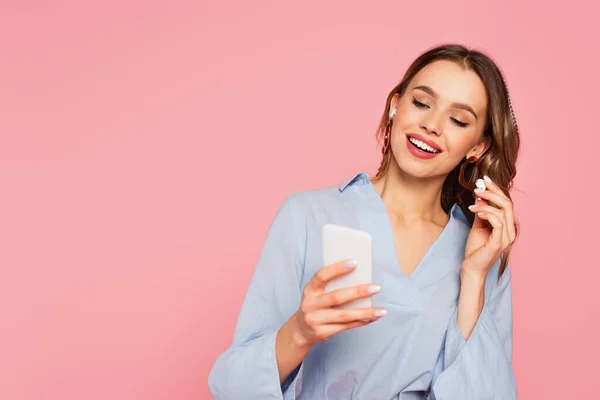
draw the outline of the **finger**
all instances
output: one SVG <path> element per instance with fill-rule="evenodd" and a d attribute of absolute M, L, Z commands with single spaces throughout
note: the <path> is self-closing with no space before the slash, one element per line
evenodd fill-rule
<path fill-rule="evenodd" d="M 311 289 L 324 289 L 326 284 L 330 281 L 335 278 L 346 274 L 354 270 L 356 266 L 356 261 L 352 260 L 344 260 L 337 263 L 332 264 L 321 268 L 314 274 L 312 278 L 307 285 Z"/>
<path fill-rule="evenodd" d="M 514 222 L 514 215 L 511 211 L 511 213 L 507 213 L 507 227 L 509 238 L 511 244 L 515 241 L 516 237 L 516 225 Z"/>
<path fill-rule="evenodd" d="M 317 302 L 317 308 L 326 308 L 343 304 L 356 299 L 368 297 L 378 293 L 381 289 L 378 285 L 372 284 L 365 284 L 353 287 L 335 290 L 328 293 L 323 293 L 319 298 Z"/>
<path fill-rule="evenodd" d="M 492 213 L 482 212 L 477 214 L 479 218 L 488 221 L 492 227 L 492 232 L 488 241 L 485 245 L 487 247 L 491 246 L 493 251 L 499 251 L 502 249 L 503 233 L 503 221 L 496 215 Z"/>
<path fill-rule="evenodd" d="M 496 198 L 496 200 L 492 200 L 493 203 L 499 206 L 505 210 L 505 214 L 507 225 L 508 235 L 511 243 L 515 240 L 516 236 L 516 230 L 514 214 L 514 204 L 510 198 L 510 197 L 506 195 L 502 188 L 492 181 L 490 177 L 484 175 L 484 182 L 487 188 L 499 196 L 502 200 Z"/>
<path fill-rule="evenodd" d="M 316 326 L 328 324 L 332 324 L 347 323 L 357 321 L 369 320 L 375 318 L 379 318 L 387 315 L 387 311 L 382 308 L 357 308 L 355 309 L 322 309 L 313 312 L 307 316 L 307 323 L 312 326 Z"/>
<path fill-rule="evenodd" d="M 510 241 L 505 211 L 489 205 L 477 204 L 469 206 L 469 209 L 473 212 L 477 214 L 481 212 L 487 213 L 491 213 L 495 215 L 503 222 L 502 235 L 502 244 L 504 248 L 508 246 L 511 242 Z"/>
<path fill-rule="evenodd" d="M 490 203 L 486 200 L 479 197 L 476 197 L 475 205 L 476 204 L 482 204 L 486 205 Z"/>
<path fill-rule="evenodd" d="M 481 204 L 481 202 L 478 203 L 480 204 L 477 203 L 468 207 L 473 213 L 477 213 L 483 212 L 492 213 L 498 216 L 499 218 L 504 219 L 504 211 L 495 207 L 485 204 Z"/>
<path fill-rule="evenodd" d="M 507 198 L 503 195 L 491 190 L 485 189 L 486 190 L 476 189 L 474 191 L 477 197 L 490 201 L 500 208 L 505 209 L 512 208 L 512 202 Z"/>
<path fill-rule="evenodd" d="M 489 224 L 485 221 L 481 219 L 475 214 L 474 219 L 472 226 L 474 228 L 489 228 Z M 476 205 L 489 205 L 489 201 L 478 196 L 480 192 L 480 189 L 476 189 L 475 192 L 476 197 L 475 204 Z M 485 185 L 481 179 L 477 180 L 479 181 L 478 188 L 480 184 L 484 187 L 486 186 Z"/>
<path fill-rule="evenodd" d="M 498 194 L 508 200 L 509 200 L 508 196 L 507 196 L 502 188 L 494 182 L 492 181 L 490 177 L 486 175 L 483 180 L 485 185 L 487 189 L 493 192 Z"/>
<path fill-rule="evenodd" d="M 474 228 L 488 228 L 487 222 L 483 220 L 478 217 L 476 212 L 472 210 L 475 214 L 474 220 L 472 226 Z M 487 205 L 489 205 L 488 204 L 487 200 L 484 200 L 480 198 L 477 198 L 474 205 L 472 206 Z M 471 205 L 469 208 L 472 207 Z"/>
<path fill-rule="evenodd" d="M 514 214 L 514 205 L 512 201 L 504 192 L 501 187 L 496 184 L 486 175 L 483 180 L 487 190 L 476 189 L 475 194 L 487 200 L 505 211 L 506 224 L 509 241 L 511 243 L 516 239 L 516 228 Z"/>
<path fill-rule="evenodd" d="M 490 205 L 488 200 L 478 197 L 474 204 L 468 207 L 475 215 L 473 226 L 475 228 L 490 228 L 490 225 L 486 221 L 482 219 L 477 215 L 479 212 L 483 212 L 483 207 L 491 207 L 486 209 L 487 211 L 491 209 L 492 213 L 500 210 Z"/>

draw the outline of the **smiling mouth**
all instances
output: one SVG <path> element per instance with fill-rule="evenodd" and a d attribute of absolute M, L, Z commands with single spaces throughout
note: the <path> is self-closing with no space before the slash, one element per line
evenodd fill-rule
<path fill-rule="evenodd" d="M 419 140 L 412 137 L 407 138 L 411 144 L 418 149 L 432 154 L 437 154 L 441 151 L 434 148 Z"/>

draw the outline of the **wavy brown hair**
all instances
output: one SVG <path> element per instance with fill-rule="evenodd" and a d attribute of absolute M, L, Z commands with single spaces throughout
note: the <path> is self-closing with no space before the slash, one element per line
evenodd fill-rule
<path fill-rule="evenodd" d="M 516 171 L 516 164 L 519 148 L 519 133 L 509 93 L 502 72 L 491 57 L 480 51 L 468 49 L 465 45 L 447 44 L 432 48 L 423 53 L 410 65 L 400 83 L 393 88 L 387 98 L 383 114 L 376 133 L 376 138 L 380 143 L 385 141 L 386 131 L 389 127 L 389 114 L 391 102 L 394 95 L 402 96 L 413 78 L 420 70 L 434 61 L 443 60 L 452 61 L 466 69 L 475 72 L 484 84 L 488 98 L 488 108 L 484 135 L 492 138 L 489 149 L 479 158 L 478 169 L 473 163 L 466 166 L 465 177 L 470 183 L 479 177 L 477 172 L 489 176 L 503 191 L 509 197 Z M 441 201 L 443 209 L 448 212 L 454 203 L 458 204 L 472 225 L 475 216 L 467 207 L 475 202 L 475 194 L 458 183 L 461 162 L 448 175 L 443 185 Z M 377 173 L 373 179 L 375 182 L 385 175 L 393 158 L 391 146 L 383 144 L 383 157 Z M 511 247 L 503 253 L 499 273 L 499 278 L 506 268 Z"/>

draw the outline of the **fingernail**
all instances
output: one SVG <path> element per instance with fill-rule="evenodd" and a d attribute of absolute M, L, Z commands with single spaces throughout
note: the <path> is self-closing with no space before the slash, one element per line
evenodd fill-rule
<path fill-rule="evenodd" d="M 349 260 L 344 264 L 344 268 L 349 269 L 355 268 L 357 266 L 357 262 L 354 260 Z"/>
<path fill-rule="evenodd" d="M 477 188 L 484 190 L 486 189 L 486 186 L 484 180 L 480 179 L 477 179 L 475 185 L 476 183 Z"/>
<path fill-rule="evenodd" d="M 367 292 L 370 293 L 376 293 L 380 291 L 381 289 L 381 287 L 377 285 L 371 285 L 367 288 Z"/>
<path fill-rule="evenodd" d="M 388 314 L 387 310 L 383 309 L 378 309 L 380 310 L 376 310 L 374 314 L 378 317 L 386 316 Z"/>
<path fill-rule="evenodd" d="M 485 181 L 489 183 L 493 183 L 491 179 L 492 178 L 490 178 L 486 175 L 485 174 L 484 179 Z"/>
<path fill-rule="evenodd" d="M 485 212 L 482 212 L 478 213 L 478 216 L 482 216 L 485 215 Z"/>
<path fill-rule="evenodd" d="M 477 188 L 473 190 L 475 191 L 473 192 L 477 193 L 481 193 L 485 192 L 485 189 Z"/>
<path fill-rule="evenodd" d="M 478 206 L 475 204 L 474 204 L 467 207 L 471 210 L 472 210 Z"/>

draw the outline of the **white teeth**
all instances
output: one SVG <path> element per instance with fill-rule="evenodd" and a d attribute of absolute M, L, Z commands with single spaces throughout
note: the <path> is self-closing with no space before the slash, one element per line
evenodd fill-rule
<path fill-rule="evenodd" d="M 409 141 L 414 144 L 418 147 L 424 150 L 426 150 L 433 153 L 439 153 L 439 150 L 435 149 L 421 141 L 411 137 L 410 136 Z"/>

